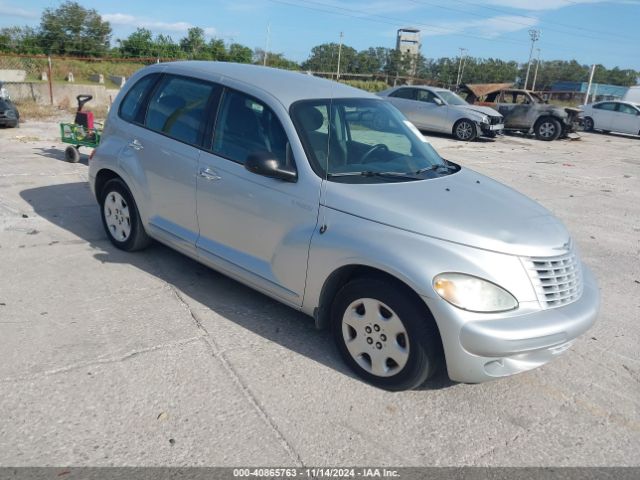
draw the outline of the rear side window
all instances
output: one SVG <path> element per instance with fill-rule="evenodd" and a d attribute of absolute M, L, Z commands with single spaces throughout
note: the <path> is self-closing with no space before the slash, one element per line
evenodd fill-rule
<path fill-rule="evenodd" d="M 593 106 L 593 108 L 602 110 L 613 111 L 616 109 L 616 104 L 612 102 L 608 102 L 599 104 Z"/>
<path fill-rule="evenodd" d="M 402 88 L 390 94 L 391 97 L 415 100 L 416 97 L 414 89 L 406 88 Z"/>
<path fill-rule="evenodd" d="M 287 137 L 279 120 L 271 109 L 258 100 L 238 92 L 229 90 L 225 93 L 220 107 L 214 135 L 213 149 L 214 153 L 243 165 L 250 153 L 269 152 L 282 164 L 286 164 Z"/>
<path fill-rule="evenodd" d="M 157 78 L 157 74 L 151 74 L 153 75 L 148 75 L 139 80 L 129 91 L 126 95 L 120 106 L 119 115 L 123 120 L 130 122 L 134 122 L 136 118 L 139 109 L 143 101 L 148 90 L 154 85 Z"/>
<path fill-rule="evenodd" d="M 201 136 L 204 131 L 206 122 L 206 108 L 211 97 L 217 87 L 212 84 L 195 79 L 173 76 L 166 76 L 150 98 L 145 122 L 145 126 L 149 129 L 173 138 L 182 142 L 194 145 L 201 143 Z"/>

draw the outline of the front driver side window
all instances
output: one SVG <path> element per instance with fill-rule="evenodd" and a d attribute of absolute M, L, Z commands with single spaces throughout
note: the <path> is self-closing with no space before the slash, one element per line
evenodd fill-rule
<path fill-rule="evenodd" d="M 427 90 L 418 90 L 417 100 L 427 103 L 436 103 L 434 99 L 435 99 L 435 95 L 431 92 Z"/>
<path fill-rule="evenodd" d="M 250 153 L 268 152 L 283 165 L 287 164 L 287 138 L 281 123 L 272 110 L 261 102 L 253 98 L 236 91 L 226 90 L 220 107 L 214 135 L 213 149 L 214 153 L 243 165 Z"/>

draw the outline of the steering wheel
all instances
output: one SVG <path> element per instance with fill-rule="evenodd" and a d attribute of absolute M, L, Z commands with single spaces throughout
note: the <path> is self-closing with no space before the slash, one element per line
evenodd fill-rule
<path fill-rule="evenodd" d="M 387 152 L 389 151 L 388 147 L 384 144 L 377 144 L 373 146 L 361 157 L 360 163 L 366 163 L 373 154 L 379 151 L 382 152 Z"/>

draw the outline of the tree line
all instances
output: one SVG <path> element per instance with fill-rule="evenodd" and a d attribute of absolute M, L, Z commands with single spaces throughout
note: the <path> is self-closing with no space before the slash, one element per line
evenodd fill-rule
<path fill-rule="evenodd" d="M 156 34 L 145 28 L 139 28 L 125 39 L 117 39 L 112 44 L 112 30 L 109 22 L 104 20 L 95 9 L 84 8 L 77 2 L 68 0 L 56 7 L 43 10 L 39 27 L 9 27 L 0 29 L 0 53 L 43 54 L 83 57 L 142 58 L 213 60 L 264 64 L 279 68 L 320 72 L 336 72 L 340 56 L 340 72 L 344 74 L 359 74 L 383 77 L 389 82 L 398 77 L 413 76 L 431 83 L 447 86 L 455 85 L 459 68 L 463 65 L 462 83 L 523 82 L 527 66 L 517 62 L 491 58 L 486 59 L 469 57 L 462 59 L 456 57 L 426 58 L 421 55 L 414 57 L 401 53 L 394 48 L 372 47 L 359 51 L 350 46 L 327 43 L 313 47 L 307 60 L 301 63 L 288 59 L 281 53 L 267 52 L 259 48 L 252 49 L 239 43 L 227 43 L 217 38 L 207 39 L 204 30 L 198 27 L 190 28 L 185 36 L 176 41 L 170 35 Z M 536 86 L 540 89 L 548 89 L 555 80 L 584 81 L 588 79 L 590 66 L 581 64 L 574 60 L 553 60 L 540 63 Z M 640 72 L 631 69 L 607 68 L 598 64 L 594 77 L 595 82 L 627 86 L 636 84 Z"/>

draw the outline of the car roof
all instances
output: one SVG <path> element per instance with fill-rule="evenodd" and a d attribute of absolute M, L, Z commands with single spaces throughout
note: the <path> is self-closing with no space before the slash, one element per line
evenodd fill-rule
<path fill-rule="evenodd" d="M 398 90 L 402 88 L 419 89 L 434 91 L 448 91 L 447 89 L 439 87 L 435 87 L 427 85 L 403 85 L 399 86 L 393 87 L 387 90 Z"/>
<path fill-rule="evenodd" d="M 211 81 L 218 77 L 223 77 L 241 82 L 268 93 L 278 99 L 287 109 L 293 103 L 300 100 L 330 98 L 370 98 L 379 100 L 379 97 L 359 89 L 333 81 L 324 79 L 303 73 L 256 65 L 225 62 L 203 61 L 181 61 L 161 64 L 156 64 L 156 66 L 164 69 L 166 73 L 193 74 L 202 77 L 211 77 Z"/>

